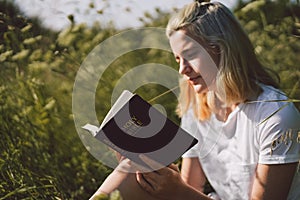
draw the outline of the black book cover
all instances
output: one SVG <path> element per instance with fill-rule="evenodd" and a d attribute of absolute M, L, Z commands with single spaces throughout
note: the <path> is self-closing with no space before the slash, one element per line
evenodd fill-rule
<path fill-rule="evenodd" d="M 169 165 L 181 156 L 185 152 L 197 143 L 197 140 L 169 119 L 150 104 L 137 95 L 133 95 L 117 113 L 100 129 L 96 133 L 95 137 L 115 150 L 125 157 L 126 157 L 140 165 L 147 167 L 147 165 L 138 157 L 141 153 L 153 160 L 165 166 Z"/>

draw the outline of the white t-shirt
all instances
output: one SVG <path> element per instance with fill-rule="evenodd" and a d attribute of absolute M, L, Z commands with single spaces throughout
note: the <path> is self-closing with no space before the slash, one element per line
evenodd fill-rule
<path fill-rule="evenodd" d="M 298 162 L 300 158 L 300 115 L 298 111 L 292 103 L 280 102 L 258 102 L 239 104 L 230 114 L 226 122 L 222 122 L 216 119 L 215 115 L 212 115 L 210 119 L 202 122 L 196 119 L 191 108 L 182 118 L 182 127 L 199 140 L 198 144 L 183 155 L 183 157 L 198 157 L 204 172 L 207 178 L 221 199 L 226 200 L 245 200 L 249 199 L 250 194 L 255 174 L 255 170 L 258 163 L 263 164 L 277 164 Z M 269 86 L 262 86 L 263 92 L 259 97 L 257 101 L 288 99 L 283 93 Z M 300 173 L 298 168 L 289 195 L 289 200 L 300 200 Z M 283 106 L 286 106 L 273 115 L 272 114 Z M 263 121 L 271 115 L 272 115 L 267 121 Z"/>

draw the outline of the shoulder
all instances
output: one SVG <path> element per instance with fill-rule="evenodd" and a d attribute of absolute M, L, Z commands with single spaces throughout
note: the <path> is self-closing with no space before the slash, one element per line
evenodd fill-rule
<path fill-rule="evenodd" d="M 194 136 L 194 137 L 199 138 L 200 136 L 199 134 L 202 132 L 206 131 L 210 126 L 211 120 L 212 122 L 212 117 L 206 120 L 199 120 L 196 116 L 193 109 L 191 108 L 189 109 L 188 109 L 186 113 L 184 113 L 181 119 L 181 128 L 182 128 Z"/>
<path fill-rule="evenodd" d="M 293 103 L 285 101 L 289 98 L 281 91 L 269 86 L 262 86 L 263 92 L 259 97 L 255 105 L 255 119 L 257 139 L 259 145 L 260 153 L 260 163 L 269 164 L 278 163 L 293 162 L 299 159 L 299 154 L 300 146 L 298 140 L 298 133 L 300 130 L 300 116 L 299 112 L 293 104 Z"/>
<path fill-rule="evenodd" d="M 181 127 L 187 131 L 191 133 L 193 133 L 197 131 L 197 129 L 198 119 L 196 117 L 192 108 L 189 108 L 183 115 L 181 119 Z"/>
<path fill-rule="evenodd" d="M 253 109 L 255 109 L 255 120 L 257 124 L 262 124 L 263 122 L 276 123 L 282 123 L 282 125 L 291 126 L 295 126 L 292 124 L 299 124 L 300 117 L 299 112 L 293 103 L 285 101 L 288 99 L 287 95 L 280 90 L 274 88 L 270 86 L 263 85 L 260 87 L 264 90 L 258 98 Z"/>

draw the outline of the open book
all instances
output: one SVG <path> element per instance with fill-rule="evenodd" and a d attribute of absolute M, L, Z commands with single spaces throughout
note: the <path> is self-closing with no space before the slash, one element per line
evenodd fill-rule
<path fill-rule="evenodd" d="M 116 101 L 108 113 L 99 127 L 88 124 L 82 127 L 89 131 L 96 138 L 129 159 L 143 166 L 147 167 L 147 164 L 142 161 L 139 157 L 141 153 L 153 160 L 165 166 L 169 165 L 181 156 L 185 152 L 197 143 L 197 140 L 169 119 L 163 114 L 146 101 L 142 99 L 139 95 L 131 93 L 130 91 L 125 90 Z"/>

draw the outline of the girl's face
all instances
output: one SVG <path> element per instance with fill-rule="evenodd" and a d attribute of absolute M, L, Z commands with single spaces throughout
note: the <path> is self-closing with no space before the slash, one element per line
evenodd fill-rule
<path fill-rule="evenodd" d="M 198 42 L 194 39 L 187 35 L 187 31 L 183 30 L 179 30 L 174 32 L 169 39 L 171 48 L 174 54 L 176 60 L 179 64 L 179 73 L 183 75 L 187 80 L 194 88 L 195 92 L 200 93 L 206 92 L 209 90 L 215 90 L 215 82 L 218 70 L 216 63 L 218 63 L 218 58 L 214 55 L 214 60 L 203 46 Z"/>

